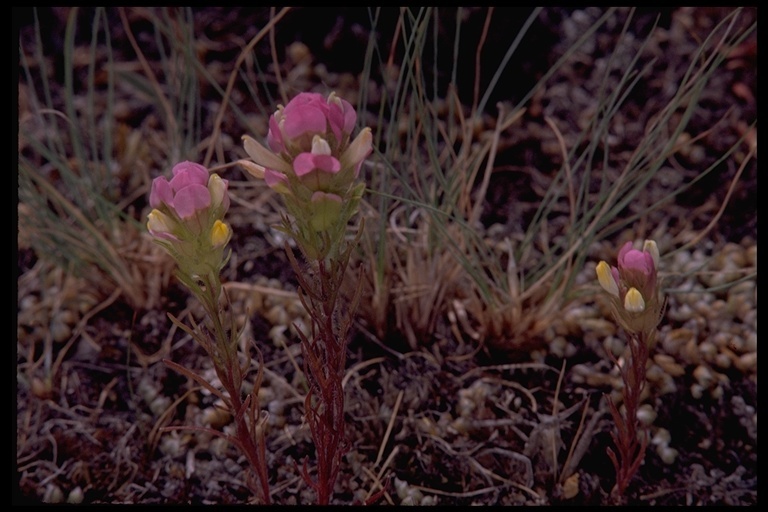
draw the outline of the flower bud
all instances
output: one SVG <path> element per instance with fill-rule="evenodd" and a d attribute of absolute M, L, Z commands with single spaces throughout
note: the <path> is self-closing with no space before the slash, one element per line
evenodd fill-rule
<path fill-rule="evenodd" d="M 596 271 L 599 283 L 603 289 L 615 297 L 619 298 L 619 288 L 617 283 L 608 264 L 604 261 L 600 261 L 596 267 Z"/>
<path fill-rule="evenodd" d="M 210 177 L 208 184 L 208 189 L 210 196 L 211 208 L 217 208 L 222 207 L 220 214 L 224 213 L 229 209 L 230 201 L 227 191 L 228 187 L 228 181 L 223 179 L 217 174 L 213 173 Z"/>
<path fill-rule="evenodd" d="M 284 173 L 290 172 L 291 166 L 288 162 L 268 149 L 247 134 L 242 137 L 244 148 L 246 152 L 256 163 L 265 168 Z"/>
<path fill-rule="evenodd" d="M 635 288 L 630 288 L 627 292 L 624 301 L 624 308 L 628 311 L 632 313 L 639 313 L 645 311 L 645 302 L 640 292 Z"/>
<path fill-rule="evenodd" d="M 247 171 L 257 177 L 263 177 L 268 186 L 282 195 L 287 212 L 294 217 L 294 222 L 286 221 L 285 230 L 291 232 L 307 254 L 324 257 L 331 253 L 344 236 L 344 226 L 356 212 L 365 186 L 355 182 L 363 162 L 372 150 L 372 137 L 370 128 L 365 128 L 352 140 L 352 135 L 357 119 L 357 114 L 351 104 L 332 93 L 326 97 L 317 93 L 300 93 L 284 106 L 280 104 L 269 120 L 269 129 L 264 146 L 248 136 L 243 137 L 245 150 L 255 163 L 253 167 L 245 166 Z M 324 232 L 333 238 L 315 236 L 316 232 Z"/>
<path fill-rule="evenodd" d="M 294 171 L 299 180 L 312 191 L 322 190 L 327 191 L 333 175 L 338 173 L 341 169 L 339 161 L 332 156 L 328 155 L 308 153 L 300 153 L 294 160 Z"/>
<path fill-rule="evenodd" d="M 628 242 L 623 245 L 618 256 L 618 274 L 626 289 L 633 287 L 640 291 L 644 299 L 648 300 L 656 294 L 657 274 L 655 262 L 658 252 L 655 242 L 646 244 L 651 251 L 639 251 L 633 248 L 632 242 Z M 652 251 L 655 251 L 655 257 Z"/>
<path fill-rule="evenodd" d="M 212 246 L 215 248 L 221 247 L 227 243 L 231 237 L 231 230 L 228 225 L 220 220 L 216 220 L 212 228 L 210 237 Z"/>
<path fill-rule="evenodd" d="M 182 219 L 188 219 L 192 217 L 198 212 L 209 207 L 211 203 L 211 197 L 208 187 L 209 174 L 206 168 L 193 162 L 185 161 L 175 165 L 173 169 L 173 178 L 169 181 L 164 177 L 158 177 L 153 182 L 150 197 L 150 205 L 155 209 L 159 209 L 164 205 L 173 213 Z"/>
<path fill-rule="evenodd" d="M 332 154 L 330 146 L 326 140 L 318 135 L 313 136 L 312 146 L 311 153 L 318 155 L 330 155 Z"/>
<path fill-rule="evenodd" d="M 654 263 L 655 268 L 658 268 L 660 259 L 660 255 L 659 250 L 655 241 L 651 240 L 645 240 L 643 247 L 643 252 L 650 254 Z"/>
<path fill-rule="evenodd" d="M 169 180 L 162 176 L 154 179 L 149 203 L 155 206 L 148 216 L 147 229 L 155 239 L 176 261 L 182 274 L 186 276 L 199 276 L 220 268 L 223 264 L 221 248 L 228 243 L 232 235 L 231 229 L 221 220 L 230 204 L 230 199 L 227 192 L 228 182 L 215 174 L 211 175 L 205 167 L 192 162 L 181 162 L 173 167 L 173 178 Z"/>
<path fill-rule="evenodd" d="M 153 236 L 169 240 L 177 240 L 177 237 L 172 234 L 173 222 L 170 218 L 158 210 L 154 208 L 148 215 L 147 229 Z"/>
<path fill-rule="evenodd" d="M 370 127 L 366 127 L 361 131 L 344 152 L 340 159 L 342 169 L 354 167 L 355 171 L 355 177 L 359 176 L 359 171 L 363 161 L 368 157 L 372 150 L 372 135 Z"/>

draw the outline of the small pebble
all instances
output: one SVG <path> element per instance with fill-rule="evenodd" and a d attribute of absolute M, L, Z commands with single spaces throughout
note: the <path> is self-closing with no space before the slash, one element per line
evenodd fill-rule
<path fill-rule="evenodd" d="M 657 414 L 653 407 L 648 404 L 642 404 L 638 409 L 637 414 L 637 418 L 640 423 L 645 426 L 649 426 L 653 423 L 657 416 Z"/>
<path fill-rule="evenodd" d="M 679 452 L 675 449 L 667 446 L 662 446 L 657 449 L 657 452 L 664 463 L 668 465 L 674 463 Z"/>
<path fill-rule="evenodd" d="M 43 503 L 62 503 L 64 500 L 64 495 L 60 487 L 54 484 L 48 484 L 45 491 L 43 498 Z"/>
<path fill-rule="evenodd" d="M 84 494 L 80 486 L 76 486 L 75 488 L 71 490 L 67 498 L 67 503 L 74 504 L 81 504 L 84 498 Z"/>
<path fill-rule="evenodd" d="M 700 365 L 694 370 L 693 375 L 702 388 L 707 388 L 711 383 L 713 379 L 713 375 L 709 368 L 703 365 Z"/>
<path fill-rule="evenodd" d="M 699 384 L 693 383 L 690 388 L 691 394 L 695 399 L 699 399 L 702 397 L 703 393 L 703 387 Z"/>
<path fill-rule="evenodd" d="M 652 439 L 651 444 L 656 445 L 666 445 L 671 441 L 671 436 L 668 430 L 664 428 L 659 428 Z"/>

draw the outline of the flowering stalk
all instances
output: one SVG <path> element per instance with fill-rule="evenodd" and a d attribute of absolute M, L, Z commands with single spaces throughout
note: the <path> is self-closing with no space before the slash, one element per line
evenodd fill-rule
<path fill-rule="evenodd" d="M 283 216 L 282 230 L 294 238 L 308 265 L 302 267 L 286 243 L 286 251 L 299 283 L 301 300 L 311 319 L 311 333 L 307 336 L 300 332 L 305 374 L 310 387 L 305 402 L 305 414 L 315 446 L 317 461 L 317 479 L 311 479 L 305 460 L 302 474 L 306 482 L 316 491 L 319 505 L 329 504 L 342 457 L 346 450 L 342 380 L 345 368 L 347 338 L 361 290 L 359 286 L 348 308 L 343 311 L 340 302 L 340 291 L 352 250 L 359 240 L 361 228 L 352 244 L 345 241 L 347 226 L 357 211 L 364 189 L 364 183 L 356 183 L 362 163 L 372 150 L 371 129 L 365 128 L 352 140 L 351 134 L 358 116 L 350 104 L 332 93 L 326 98 L 317 93 L 301 93 L 270 117 L 267 141 L 268 149 L 247 135 L 243 137 L 245 150 L 256 163 L 243 162 L 246 169 L 280 194 L 291 218 Z"/>
<path fill-rule="evenodd" d="M 655 344 L 656 328 L 660 320 L 664 305 L 660 292 L 657 273 L 659 253 L 656 243 L 651 240 L 646 240 L 642 251 L 634 250 L 632 242 L 628 242 L 619 250 L 617 266 L 611 267 L 603 260 L 597 265 L 596 270 L 599 283 L 609 296 L 615 321 L 628 333 L 629 356 L 621 365 L 609 351 L 609 356 L 619 369 L 623 383 L 622 396 L 625 410 L 623 416 L 610 398 L 606 397 L 616 428 L 611 434 L 619 454 L 607 447 L 607 453 L 615 468 L 617 479 L 612 492 L 617 496 L 622 496 L 644 458 L 648 442 L 648 434 L 645 428 L 641 431 L 637 414 L 646 380 L 646 368 L 650 349 Z"/>
<path fill-rule="evenodd" d="M 230 203 L 227 191 L 228 182 L 215 174 L 210 175 L 206 167 L 190 162 L 182 162 L 173 167 L 173 178 L 169 181 L 163 176 L 153 181 L 149 202 L 153 209 L 148 216 L 147 227 L 154 240 L 174 258 L 177 264 L 176 276 L 202 303 L 208 318 L 208 325 L 188 327 L 169 313 L 171 320 L 200 344 L 212 359 L 216 373 L 226 393 L 222 393 L 200 376 L 176 363 L 165 360 L 166 365 L 192 379 L 218 397 L 230 408 L 235 421 L 236 435 L 230 436 L 214 430 L 191 427 L 181 427 L 193 430 L 201 430 L 223 437 L 238 447 L 245 455 L 259 482 L 263 501 L 269 505 L 270 496 L 265 454 L 264 423 L 259 414 L 258 393 L 261 381 L 261 355 L 257 348 L 260 365 L 252 393 L 242 400 L 241 391 L 248 367 L 239 365 L 237 346 L 241 333 L 236 327 L 231 311 L 226 319 L 219 305 L 222 290 L 220 272 L 230 256 L 224 250 L 232 235 L 230 227 L 222 221 Z"/>

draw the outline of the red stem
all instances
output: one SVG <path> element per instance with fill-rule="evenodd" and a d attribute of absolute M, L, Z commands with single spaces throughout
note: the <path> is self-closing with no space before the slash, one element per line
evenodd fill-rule
<path fill-rule="evenodd" d="M 648 348 L 645 334 L 640 332 L 637 336 L 631 335 L 629 341 L 630 357 L 620 369 L 621 376 L 624 384 L 622 392 L 625 409 L 624 417 L 608 397 L 609 407 L 618 433 L 611 434 L 618 450 L 618 456 L 609 447 L 608 454 L 614 465 L 617 477 L 614 490 L 619 496 L 623 495 L 631 480 L 644 459 L 647 445 L 647 433 L 643 433 L 642 440 L 638 441 L 638 431 L 639 423 L 637 416 L 641 395 L 645 385 L 646 367 L 648 356 Z M 612 359 L 618 364 L 611 354 Z"/>

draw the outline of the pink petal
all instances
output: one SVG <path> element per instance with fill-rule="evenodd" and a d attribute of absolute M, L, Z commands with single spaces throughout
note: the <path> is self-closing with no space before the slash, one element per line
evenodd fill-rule
<path fill-rule="evenodd" d="M 345 122 L 344 113 L 337 103 L 331 103 L 328 107 L 328 123 L 330 126 L 332 132 L 337 141 L 341 141 L 342 137 L 342 132 Z"/>
<path fill-rule="evenodd" d="M 350 103 L 342 99 L 342 103 L 344 106 L 344 118 L 343 131 L 346 133 L 350 133 L 353 131 L 356 121 L 357 115 L 355 110 Z"/>
<path fill-rule="evenodd" d="M 619 251 L 618 256 L 618 262 L 620 269 L 623 265 L 623 261 L 626 254 L 628 252 L 633 249 L 633 244 L 630 240 L 623 245 Z"/>
<path fill-rule="evenodd" d="M 283 127 L 283 133 L 286 138 L 293 139 L 308 132 L 315 133 L 324 133 L 327 129 L 327 120 L 325 112 L 313 105 L 308 105 L 300 109 L 294 109 L 290 113 L 286 112 L 285 121 Z"/>
<path fill-rule="evenodd" d="M 174 200 L 174 209 L 180 218 L 185 219 L 192 217 L 198 211 L 209 207 L 211 202 L 210 193 L 207 187 L 199 184 L 190 184 L 176 193 Z"/>
<path fill-rule="evenodd" d="M 288 184 L 288 179 L 284 174 L 275 171 L 271 169 L 267 168 L 264 173 L 264 179 L 268 186 L 273 189 L 282 185 L 284 186 Z"/>
<path fill-rule="evenodd" d="M 194 162 L 188 161 L 183 161 L 178 163 L 173 167 L 172 172 L 174 176 L 180 173 L 184 172 L 191 173 L 197 176 L 201 179 L 204 177 L 207 181 L 208 177 L 208 170 L 203 166 Z"/>
<path fill-rule="evenodd" d="M 318 106 L 326 102 L 325 101 L 321 94 L 310 92 L 302 92 L 297 95 L 285 106 L 285 110 L 289 112 L 294 109 L 300 109 L 310 105 Z"/>
<path fill-rule="evenodd" d="M 276 117 L 279 112 L 269 118 L 269 131 L 267 137 L 267 142 L 271 150 L 277 153 L 284 151 L 285 149 L 282 133 L 279 126 L 279 122 Z"/>
<path fill-rule="evenodd" d="M 617 284 L 621 284 L 619 271 L 617 267 L 613 266 L 612 268 L 611 266 L 611 272 L 614 280 Z"/>
<path fill-rule="evenodd" d="M 206 168 L 193 162 L 185 161 L 175 165 L 173 169 L 173 178 L 169 181 L 173 190 L 178 193 L 182 189 L 190 185 L 195 184 L 206 186 L 209 178 L 209 173 Z"/>
<path fill-rule="evenodd" d="M 170 206 L 173 206 L 173 192 L 167 179 L 163 176 L 153 179 L 150 197 L 150 206 L 153 208 L 158 208 L 163 203 Z"/>
<path fill-rule="evenodd" d="M 340 163 L 337 159 L 330 155 L 319 155 L 311 153 L 300 153 L 294 160 L 294 170 L 297 176 L 301 177 L 315 170 L 319 170 L 325 172 L 334 174 L 340 171 L 341 167 Z"/>
<path fill-rule="evenodd" d="M 649 274 L 652 268 L 652 260 L 651 263 L 651 267 L 648 266 L 649 259 L 646 258 L 647 254 L 634 249 L 629 251 L 624 255 L 623 264 L 622 266 L 624 270 L 635 270 L 647 275 Z"/>

